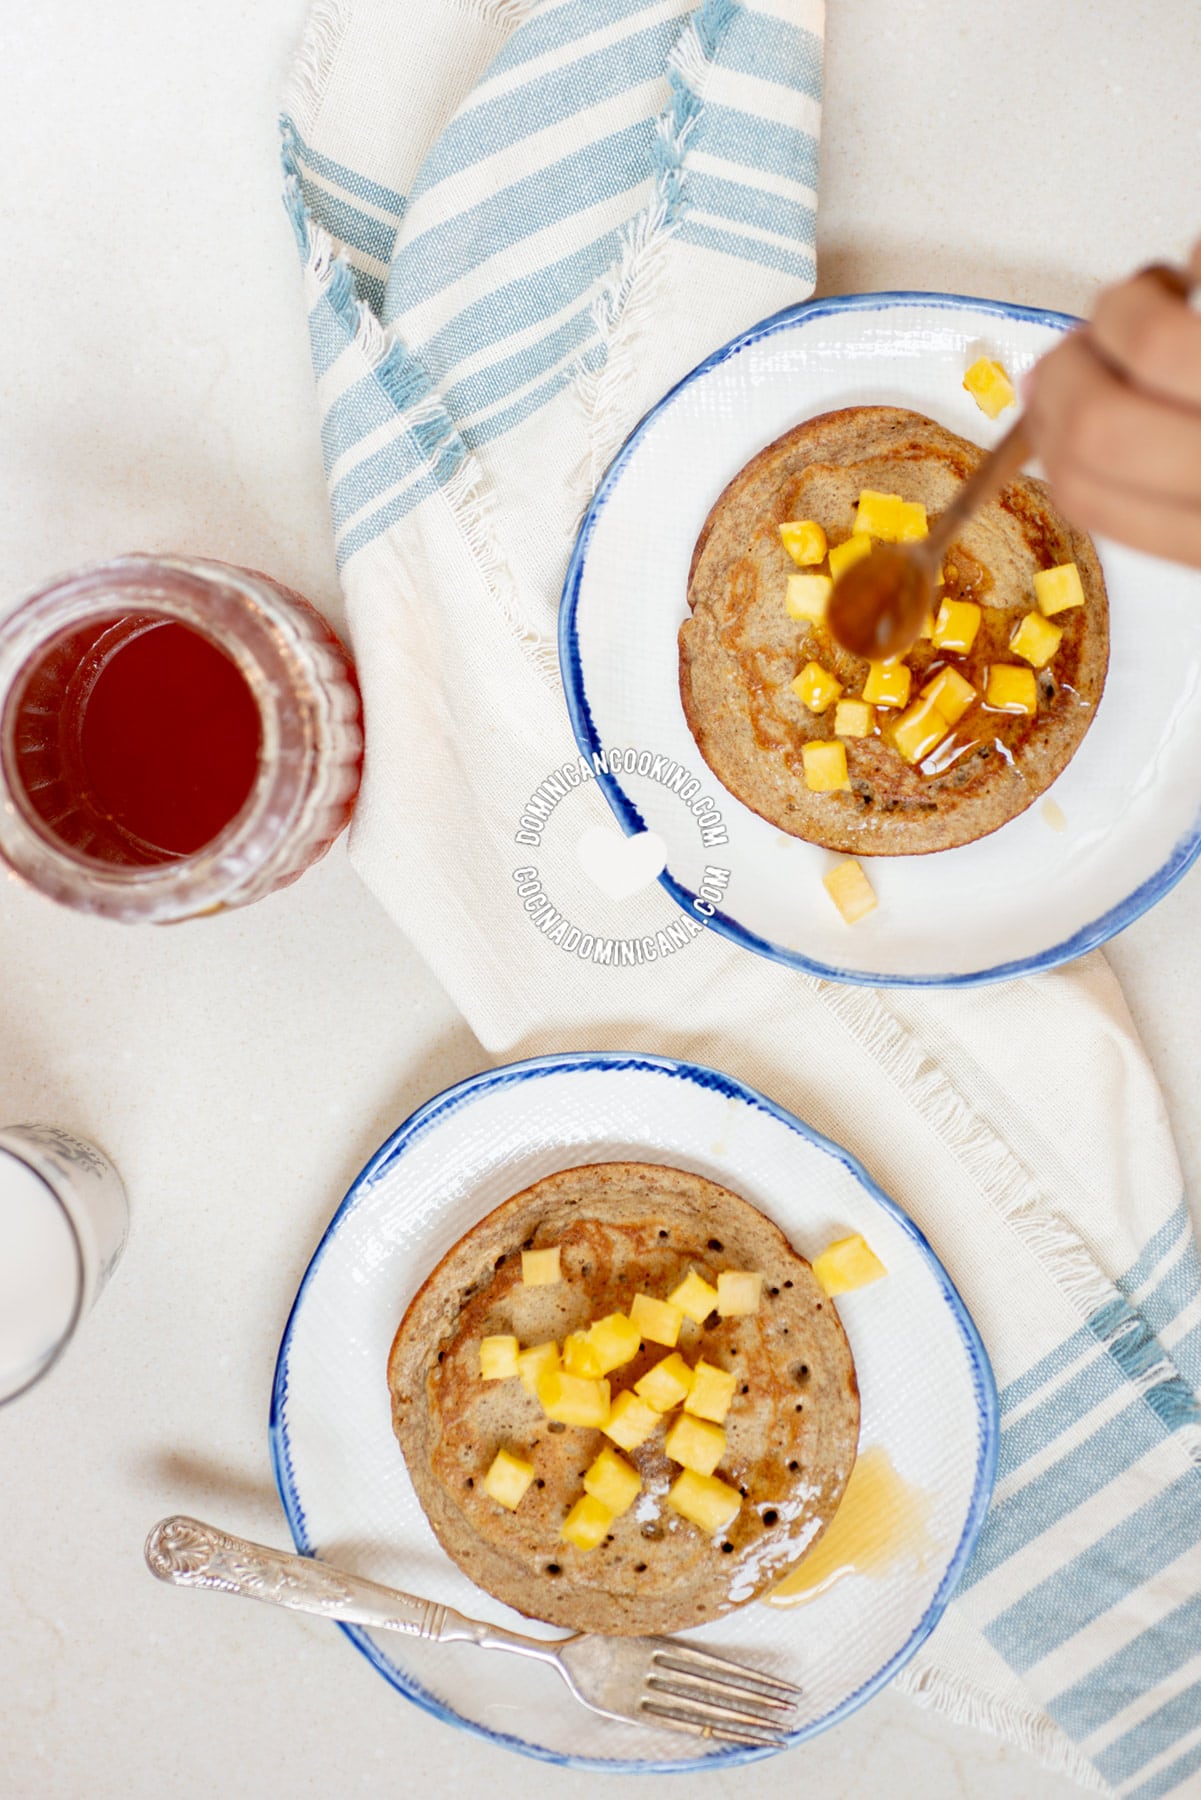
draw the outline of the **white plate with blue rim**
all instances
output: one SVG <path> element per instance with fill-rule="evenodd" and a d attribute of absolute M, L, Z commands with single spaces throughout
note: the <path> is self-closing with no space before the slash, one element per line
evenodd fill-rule
<path fill-rule="evenodd" d="M 987 839 L 935 855 L 873 859 L 868 868 L 879 907 L 853 928 L 845 925 L 820 883 L 836 855 L 781 833 L 720 786 L 703 761 L 687 725 L 679 696 L 677 644 L 693 547 L 710 508 L 727 483 L 761 448 L 808 417 L 851 404 L 893 404 L 912 408 L 985 447 L 997 441 L 1014 414 L 989 422 L 962 388 L 963 371 L 978 354 L 998 357 L 1016 380 L 1077 321 L 1061 313 L 943 294 L 883 293 L 812 301 L 777 314 L 710 356 L 645 416 L 609 468 L 585 517 L 569 567 L 560 613 L 560 662 L 575 737 L 586 759 L 617 749 L 652 753 L 689 770 L 720 815 L 730 841 L 720 852 L 706 847 L 696 821 L 670 788 L 636 773 L 599 768 L 598 781 L 627 836 L 652 830 L 667 846 L 662 885 L 690 914 L 705 885 L 706 863 L 729 869 L 718 906 L 697 908 L 711 928 L 752 951 L 815 974 L 868 985 L 967 985 L 1049 968 L 1102 943 L 1141 915 L 1181 878 L 1201 848 L 1201 574 L 1097 539 L 1110 601 L 1110 661 L 1105 693 L 1083 745 L 1046 795 Z"/>
<path fill-rule="evenodd" d="M 923 1534 L 875 1567 L 848 1574 L 802 1607 L 747 1604 L 686 1637 L 775 1671 L 804 1690 L 794 1743 L 828 1728 L 870 1698 L 916 1650 L 942 1613 L 982 1526 L 995 1470 L 998 1410 L 992 1372 L 977 1332 L 949 1277 L 918 1229 L 851 1156 L 759 1093 L 711 1069 L 650 1056 L 594 1053 L 545 1057 L 481 1073 L 427 1102 L 388 1139 L 350 1188 L 312 1258 L 283 1334 L 274 1383 L 270 1436 L 277 1483 L 297 1549 L 480 1618 L 549 1638 L 562 1634 L 521 1617 L 474 1585 L 443 1552 L 424 1517 L 392 1431 L 386 1362 L 396 1328 L 417 1287 L 454 1243 L 494 1207 L 542 1176 L 585 1163 L 633 1159 L 687 1169 L 728 1186 L 773 1219 L 809 1259 L 833 1240 L 859 1231 L 885 1265 L 888 1275 L 836 1302 L 854 1356 L 862 1403 L 860 1453 L 888 1458 L 908 1507 L 920 1500 Z M 666 1772 L 726 1766 L 774 1752 L 739 1747 L 712 1749 L 686 1736 L 605 1720 L 582 1709 L 550 1669 L 462 1644 L 438 1645 L 344 1625 L 351 1642 L 401 1694 L 436 1716 L 499 1746 L 573 1768 Z"/>

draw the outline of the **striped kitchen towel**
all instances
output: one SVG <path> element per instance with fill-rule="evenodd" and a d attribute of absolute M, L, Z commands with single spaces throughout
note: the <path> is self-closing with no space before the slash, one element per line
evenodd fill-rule
<path fill-rule="evenodd" d="M 822 50 L 821 0 L 408 0 L 318 0 L 282 122 L 287 199 L 301 249 L 335 540 L 366 706 L 368 766 L 350 845 L 359 872 L 428 960 L 489 1051 L 644 1048 L 711 1062 L 755 1084 L 855 1151 L 926 1229 L 972 1309 L 993 1357 L 1004 1413 L 997 1497 L 957 1599 L 897 1684 L 916 1698 L 1007 1736 L 1091 1787 L 1139 1797 L 1200 1790 L 1201 1758 L 1201 1269 L 1162 1101 L 1112 977 L 1099 955 L 1054 974 L 981 991 L 865 991 L 825 984 L 757 959 L 710 935 L 653 966 L 597 969 L 561 954 L 523 915 L 512 881 L 515 821 L 549 771 L 575 760 L 553 649 L 557 599 L 578 519 L 610 456 L 645 409 L 708 351 L 812 289 Z M 599 904 L 573 855 L 576 837 L 609 817 L 593 783 L 574 794 L 571 836 L 543 838 L 539 874 L 573 918 Z M 621 936 L 653 936 L 679 916 L 658 886 L 621 903 Z"/>

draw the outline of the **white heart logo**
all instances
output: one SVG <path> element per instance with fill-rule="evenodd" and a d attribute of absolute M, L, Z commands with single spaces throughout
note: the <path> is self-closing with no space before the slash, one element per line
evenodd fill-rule
<path fill-rule="evenodd" d="M 587 876 L 601 892 L 614 901 L 630 898 L 655 880 L 665 867 L 667 852 L 663 840 L 655 833 L 647 831 L 627 837 L 606 826 L 594 826 L 583 833 L 576 845 L 577 860 Z"/>

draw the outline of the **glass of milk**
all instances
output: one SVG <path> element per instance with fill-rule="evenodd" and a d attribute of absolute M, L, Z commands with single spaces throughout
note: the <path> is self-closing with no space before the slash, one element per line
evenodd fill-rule
<path fill-rule="evenodd" d="M 115 1169 L 99 1149 L 57 1126 L 22 1124 L 0 1129 L 0 1405 L 30 1388 L 57 1361 L 107 1281 L 119 1257 L 127 1235 L 128 1209 L 124 1189 Z"/>

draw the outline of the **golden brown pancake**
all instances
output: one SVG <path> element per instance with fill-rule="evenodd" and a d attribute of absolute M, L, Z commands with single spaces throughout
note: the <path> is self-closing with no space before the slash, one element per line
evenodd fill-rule
<path fill-rule="evenodd" d="M 747 1202 L 709 1180 L 671 1168 L 637 1163 L 607 1163 L 568 1170 L 543 1179 L 491 1212 L 452 1249 L 418 1291 L 397 1331 L 388 1365 L 394 1425 L 418 1497 L 444 1550 L 479 1586 L 524 1614 L 576 1630 L 628 1635 L 671 1632 L 711 1620 L 769 1587 L 825 1529 L 838 1504 L 855 1460 L 860 1406 L 851 1355 L 834 1307 L 782 1233 Z M 515 1333 L 523 1346 L 563 1336 L 613 1311 L 626 1311 L 638 1290 L 664 1299 L 693 1267 L 713 1284 L 724 1269 L 759 1270 L 764 1278 L 760 1311 L 751 1316 L 684 1324 L 678 1348 L 690 1364 L 698 1355 L 740 1377 L 726 1422 L 727 1450 L 717 1474 L 744 1492 L 740 1514 L 725 1532 L 711 1537 L 664 1506 L 664 1494 L 679 1470 L 664 1454 L 662 1428 L 628 1457 L 642 1476 L 643 1491 L 600 1546 L 585 1552 L 559 1540 L 562 1521 L 582 1490 L 582 1475 L 608 1441 L 599 1430 L 553 1425 L 517 1380 L 480 1381 L 480 1338 Z M 502 1445 L 533 1463 L 538 1477 L 512 1514 L 485 1494 L 482 1479 Z M 523 1288 L 520 1250 L 559 1244 L 564 1280 L 553 1286 Z M 669 1351 L 646 1343 L 635 1360 L 609 1376 L 615 1397 Z"/>
<path fill-rule="evenodd" d="M 1087 602 L 1054 618 L 1065 634 L 1050 665 L 1037 673 L 1038 714 L 1013 717 L 975 704 L 924 762 L 913 768 L 881 736 L 845 740 L 850 790 L 815 794 L 805 786 L 801 747 L 809 740 L 834 738 L 834 712 L 811 713 L 791 690 L 792 679 L 810 659 L 836 674 L 848 698 L 861 693 L 869 665 L 836 646 L 823 628 L 793 621 L 785 609 L 786 584 L 795 567 L 779 540 L 778 525 L 789 520 L 816 520 L 833 546 L 850 537 L 859 493 L 865 487 L 924 502 L 932 523 L 985 452 L 917 413 L 893 407 L 854 407 L 813 418 L 768 446 L 735 477 L 714 505 L 696 545 L 687 590 L 691 613 L 679 633 L 681 697 L 688 723 L 705 760 L 729 792 L 784 832 L 839 851 L 877 855 L 919 854 L 954 847 L 988 834 L 1025 810 L 1060 774 L 1081 743 L 1101 698 L 1108 661 L 1108 605 L 1101 569 L 1091 540 L 1060 517 L 1043 482 L 1021 476 L 970 521 L 944 560 L 947 582 L 941 597 L 975 601 L 984 613 L 972 652 L 954 657 L 921 640 L 905 659 L 913 670 L 912 696 L 946 662 L 983 691 L 988 663 L 1021 663 L 1007 647 L 1011 630 L 1035 606 L 1034 571 L 1075 561 Z"/>

